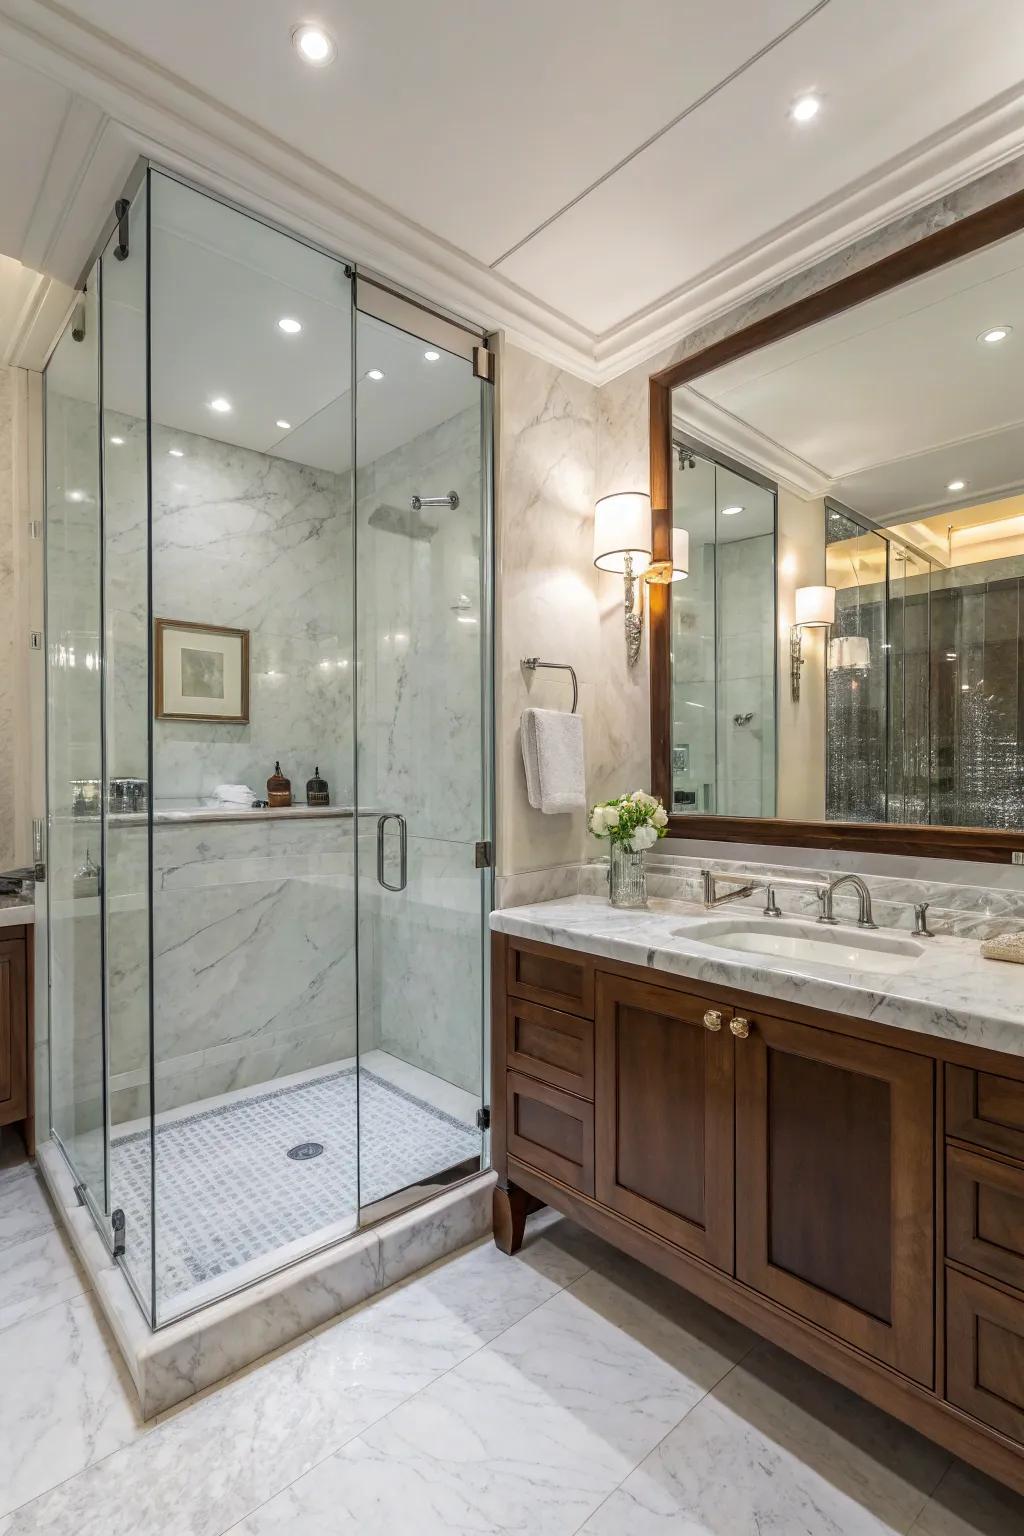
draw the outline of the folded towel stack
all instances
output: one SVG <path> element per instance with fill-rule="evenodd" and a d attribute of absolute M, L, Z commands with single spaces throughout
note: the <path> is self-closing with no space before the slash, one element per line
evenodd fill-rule
<path fill-rule="evenodd" d="M 586 805 L 582 718 L 576 714 L 531 708 L 524 711 L 521 720 L 521 740 L 530 806 L 546 814 L 566 813 Z"/>
<path fill-rule="evenodd" d="M 211 797 L 212 801 L 217 804 L 250 808 L 257 797 L 253 791 L 246 785 L 221 784 L 215 788 Z"/>

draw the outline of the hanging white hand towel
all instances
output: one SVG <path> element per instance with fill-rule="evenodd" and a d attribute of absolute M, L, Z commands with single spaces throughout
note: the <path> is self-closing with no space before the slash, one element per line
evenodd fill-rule
<path fill-rule="evenodd" d="M 546 814 L 561 814 L 586 806 L 582 717 L 576 714 L 540 709 L 526 709 L 521 716 L 521 740 L 530 806 Z"/>

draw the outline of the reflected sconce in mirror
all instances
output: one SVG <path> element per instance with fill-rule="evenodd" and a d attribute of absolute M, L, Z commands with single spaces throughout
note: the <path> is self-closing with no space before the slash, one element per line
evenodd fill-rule
<path fill-rule="evenodd" d="M 671 560 L 653 562 L 644 573 L 644 580 L 652 584 L 665 585 L 685 579 L 689 573 L 689 531 L 675 526 L 672 530 L 672 556 Z"/>
<path fill-rule="evenodd" d="M 594 532 L 594 564 L 598 569 L 624 575 L 624 617 L 627 660 L 634 666 L 639 656 L 642 639 L 642 577 L 650 566 L 652 553 L 651 508 L 649 495 L 641 492 L 624 492 L 602 497 L 595 505 Z"/>
<path fill-rule="evenodd" d="M 801 670 L 804 660 L 802 653 L 802 633 L 805 628 L 828 628 L 834 623 L 836 590 L 832 585 L 798 587 L 795 592 L 794 622 L 790 631 L 791 689 L 793 702 L 797 702 L 800 697 Z"/>

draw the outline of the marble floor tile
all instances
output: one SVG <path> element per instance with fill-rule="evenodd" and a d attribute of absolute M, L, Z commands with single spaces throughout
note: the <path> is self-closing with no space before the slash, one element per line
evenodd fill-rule
<path fill-rule="evenodd" d="M 244 1521 L 233 1536 L 294 1536 L 307 1531 L 383 1536 L 404 1524 L 418 1533 L 530 1531 L 535 1536 L 568 1536 L 751 1345 L 750 1335 L 676 1291 L 668 1307 L 655 1276 L 651 1288 L 639 1274 L 631 1290 L 593 1271 L 535 1310 Z"/>
<path fill-rule="evenodd" d="M 583 1527 L 584 1536 L 645 1536 L 673 1531 L 692 1536 L 890 1536 L 908 1531 L 950 1462 L 946 1453 L 790 1357 L 767 1345 L 761 1345 L 679 1424 Z"/>
<path fill-rule="evenodd" d="M 37 1536 L 66 1531 L 89 1536 L 217 1536 L 479 1348 L 482 1342 L 546 1301 L 582 1269 L 538 1237 L 528 1259 L 508 1260 L 490 1245 L 463 1253 L 315 1332 L 311 1337 L 169 1411 L 144 1438 L 18 1511 L 1 1536 Z"/>
<path fill-rule="evenodd" d="M 90 1287 L 62 1233 L 52 1227 L 0 1248 L 0 1331 L 57 1303 L 81 1295 Z"/>
<path fill-rule="evenodd" d="M 1020 1536 L 1024 1531 L 1024 1498 L 958 1461 L 950 1469 L 912 1527 L 911 1536 Z"/>
<path fill-rule="evenodd" d="M 54 1229 L 55 1217 L 41 1180 L 34 1167 L 26 1164 L 0 1172 L 0 1249 L 9 1244 L 19 1242 L 27 1237 Z"/>
<path fill-rule="evenodd" d="M 145 1433 L 137 1407 L 137 1400 L 113 1339 L 100 1319 L 90 1294 L 53 1306 L 6 1329 L 0 1337 L 3 1388 L 0 1401 L 0 1511 L 4 1514 L 69 1478 Z"/>

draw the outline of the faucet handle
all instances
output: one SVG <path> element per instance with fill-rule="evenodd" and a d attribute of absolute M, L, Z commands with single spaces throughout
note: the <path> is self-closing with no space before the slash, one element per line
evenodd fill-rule
<path fill-rule="evenodd" d="M 933 937 L 934 933 L 928 928 L 926 916 L 930 903 L 923 902 L 915 905 L 915 920 L 914 935 L 921 937 Z"/>
<path fill-rule="evenodd" d="M 816 890 L 815 894 L 819 909 L 817 921 L 824 924 L 836 925 L 838 921 L 834 915 L 832 907 L 832 895 L 830 887 L 822 887 Z"/>
<path fill-rule="evenodd" d="M 782 912 L 778 904 L 774 887 L 771 883 L 766 886 L 766 900 L 762 915 L 778 918 L 782 916 Z"/>

